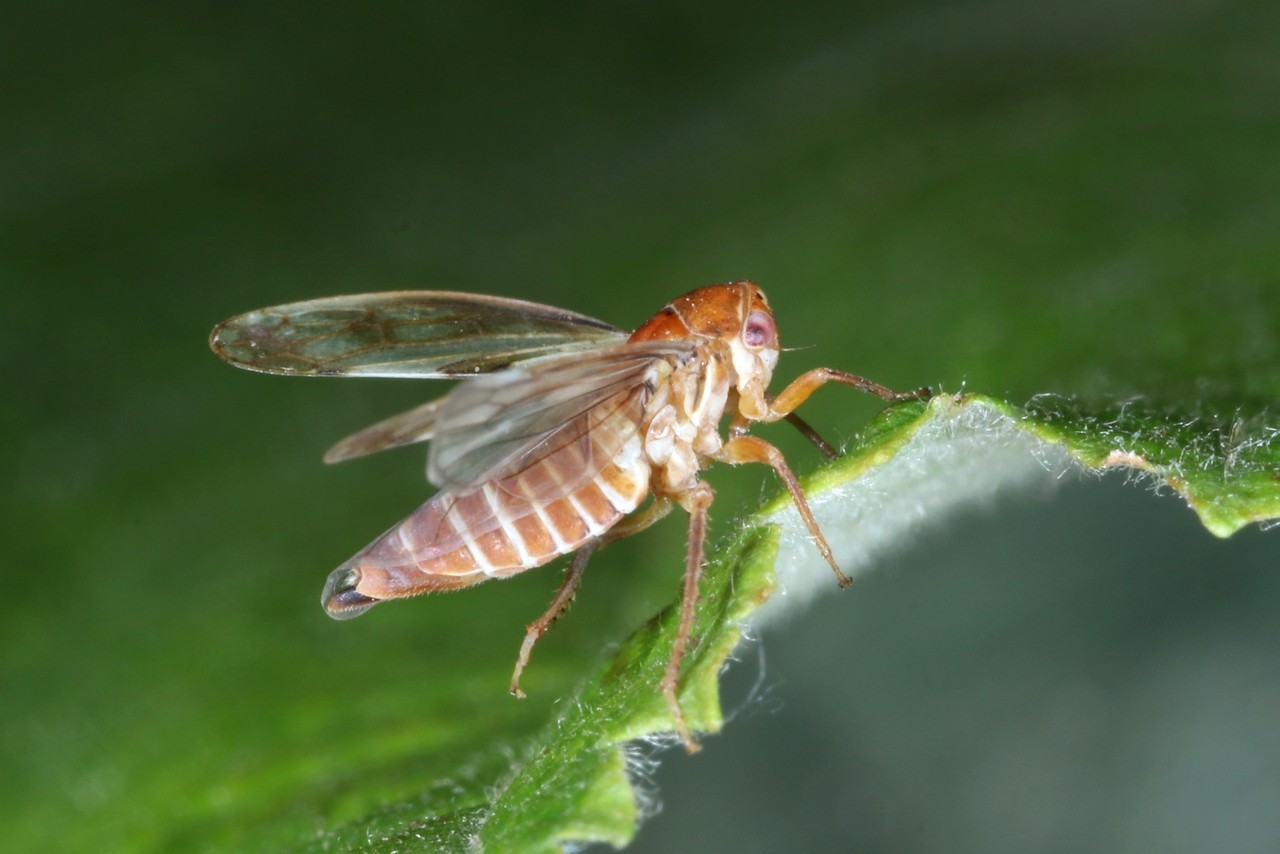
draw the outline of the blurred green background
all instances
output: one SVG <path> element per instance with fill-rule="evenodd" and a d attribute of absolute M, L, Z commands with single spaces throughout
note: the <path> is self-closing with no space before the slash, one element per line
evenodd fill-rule
<path fill-rule="evenodd" d="M 1275 429 L 1280 353 L 1280 6 L 1263 2 L 989 3 L 603 5 L 554 13 L 519 4 L 199 4 L 138 6 L 7 4 L 0 17 L 0 259 L 7 594 L 0 605 L 0 831 L 16 850 L 306 846 L 320 830 L 439 780 L 431 746 L 452 730 L 532 732 L 600 656 L 674 594 L 685 531 L 675 520 L 597 556 L 573 611 L 539 647 L 518 705 L 504 691 L 522 628 L 550 599 L 557 570 L 382 610 L 349 625 L 328 621 L 317 602 L 327 572 L 426 497 L 420 453 L 407 450 L 329 470 L 318 459 L 334 439 L 441 390 L 397 381 L 296 381 L 237 373 L 206 350 L 212 324 L 249 308 L 336 293 L 431 287 L 527 297 L 634 327 L 678 292 L 750 276 L 770 293 L 786 345 L 779 381 L 823 363 L 895 385 L 965 387 L 1022 402 L 1042 391 L 1206 402 L 1256 429 Z M 1249 528 L 1227 542 L 1211 538 L 1179 501 L 1124 487 L 1114 475 L 968 513 L 911 541 L 884 568 L 743 652 L 724 689 L 736 719 L 693 760 L 670 752 L 653 778 L 664 813 L 642 828 L 633 850 L 1275 851 L 1280 843 L 1280 535 Z M 774 488 L 766 471 L 714 471 L 719 527 Z M 847 439 L 877 406 L 831 389 L 804 410 L 824 432 Z M 802 470 L 817 459 L 795 436 L 769 430 Z"/>

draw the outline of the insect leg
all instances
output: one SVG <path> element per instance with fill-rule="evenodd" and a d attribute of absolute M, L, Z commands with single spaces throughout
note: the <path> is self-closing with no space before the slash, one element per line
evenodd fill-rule
<path fill-rule="evenodd" d="M 806 400 L 813 392 L 826 383 L 832 381 L 851 386 L 861 391 L 875 395 L 889 402 L 896 402 L 915 399 L 928 400 L 933 394 L 926 386 L 909 392 L 898 392 L 860 376 L 829 368 L 815 368 L 804 373 L 785 388 L 773 400 L 770 406 L 772 417 L 765 419 L 771 421 L 783 419 Z"/>
<path fill-rule="evenodd" d="M 828 459 L 835 459 L 839 453 L 807 422 L 793 411 L 782 416 L 790 423 Z M 732 418 L 729 431 L 731 437 L 743 435 L 749 432 L 752 421 L 739 411 Z M 727 408 L 732 411 L 740 409 L 735 401 L 737 392 L 733 391 Z M 773 412 L 774 396 L 765 393 L 765 401 Z M 775 418 L 767 420 L 778 420 Z"/>
<path fill-rule="evenodd" d="M 852 580 L 839 569 L 832 552 L 813 515 L 797 478 L 786 462 L 780 450 L 762 439 L 752 436 L 741 436 L 732 439 L 715 455 L 715 459 L 732 464 L 755 462 L 770 465 L 777 473 L 792 496 L 799 513 L 814 540 L 819 551 L 835 573 L 840 587 L 847 587 Z"/>
<path fill-rule="evenodd" d="M 792 424 L 803 436 L 816 446 L 820 453 L 829 460 L 834 460 L 839 456 L 838 452 L 809 424 L 793 411 L 785 414 L 785 420 Z"/>
<path fill-rule="evenodd" d="M 608 531 L 603 534 L 600 539 L 601 546 L 613 541 L 639 533 L 657 522 L 669 514 L 673 507 L 673 502 L 668 498 L 655 496 L 653 501 L 645 508 L 624 518 Z"/>
<path fill-rule="evenodd" d="M 509 689 L 511 694 L 522 699 L 526 695 L 519 687 L 519 679 L 529 660 L 533 646 L 565 611 L 571 603 L 591 555 L 599 544 L 600 540 L 591 540 L 578 550 L 568 568 L 563 582 L 549 608 L 537 619 L 528 625 L 511 680 Z"/>
<path fill-rule="evenodd" d="M 640 532 L 667 515 L 672 507 L 672 502 L 665 498 L 656 498 L 653 502 L 642 511 L 624 519 L 597 539 L 590 541 L 578 550 L 566 572 L 566 576 L 551 605 L 539 618 L 528 625 L 510 684 L 510 693 L 520 699 L 525 696 L 518 683 L 523 670 L 528 664 L 533 646 L 568 608 L 572 601 L 588 561 L 595 550 L 612 541 Z"/>
<path fill-rule="evenodd" d="M 699 593 L 699 583 L 702 576 L 708 512 L 715 494 L 706 482 L 699 482 L 687 493 L 681 497 L 681 504 L 690 512 L 690 522 L 685 579 L 677 634 L 660 685 L 676 729 L 688 754 L 696 753 L 701 748 L 690 733 L 679 704 L 678 693 L 680 667 L 692 630 Z"/>

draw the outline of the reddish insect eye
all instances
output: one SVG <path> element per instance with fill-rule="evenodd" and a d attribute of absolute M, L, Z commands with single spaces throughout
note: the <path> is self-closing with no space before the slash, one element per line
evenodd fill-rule
<path fill-rule="evenodd" d="M 744 327 L 743 336 L 744 343 L 750 348 L 759 348 L 767 346 L 775 342 L 776 338 L 776 328 L 774 320 L 769 314 L 759 310 L 750 312 Z"/>

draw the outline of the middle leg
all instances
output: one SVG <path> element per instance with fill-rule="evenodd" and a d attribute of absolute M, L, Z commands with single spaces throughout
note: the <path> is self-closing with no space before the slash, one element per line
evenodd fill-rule
<path fill-rule="evenodd" d="M 797 477 L 786 462 L 781 452 L 774 446 L 760 438 L 752 436 L 740 436 L 730 440 L 714 457 L 718 460 L 734 464 L 756 462 L 770 465 L 777 473 L 790 493 L 801 517 L 821 554 L 834 572 L 841 587 L 846 587 L 853 581 L 841 571 L 835 560 L 833 553 L 812 512 Z"/>
<path fill-rule="evenodd" d="M 700 590 L 699 586 L 703 571 L 708 512 L 715 494 L 707 483 L 700 481 L 687 493 L 681 497 L 681 503 L 690 514 L 690 522 L 683 593 L 677 633 L 660 685 L 677 733 L 680 737 L 688 754 L 696 753 L 700 747 L 689 731 L 679 701 L 678 693 L 680 668 L 692 631 Z"/>

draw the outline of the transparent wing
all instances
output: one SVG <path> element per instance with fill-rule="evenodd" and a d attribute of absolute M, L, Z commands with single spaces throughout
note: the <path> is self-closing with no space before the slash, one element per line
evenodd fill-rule
<path fill-rule="evenodd" d="M 439 487 L 459 491 L 488 480 L 500 473 L 513 471 L 561 446 L 580 439 L 590 425 L 589 412 L 612 398 L 629 399 L 628 393 L 658 379 L 667 358 L 688 355 L 694 347 L 689 341 L 663 341 L 617 347 L 592 353 L 589 358 L 576 356 L 523 366 L 465 382 L 441 400 L 435 415 L 433 442 L 428 460 L 427 479 Z"/>
<path fill-rule="evenodd" d="M 240 368 L 274 374 L 337 376 L 447 378 L 495 371 L 526 360 L 615 346 L 626 341 L 626 333 L 608 324 L 574 312 L 520 300 L 455 292 L 406 291 L 323 298 L 258 310 L 236 316 L 213 328 L 209 345 L 218 356 Z"/>
<path fill-rule="evenodd" d="M 443 399 L 437 399 L 405 412 L 399 413 L 361 430 L 343 439 L 326 452 L 324 459 L 326 463 L 335 463 L 383 450 L 429 440 L 433 435 L 438 411 Z"/>

